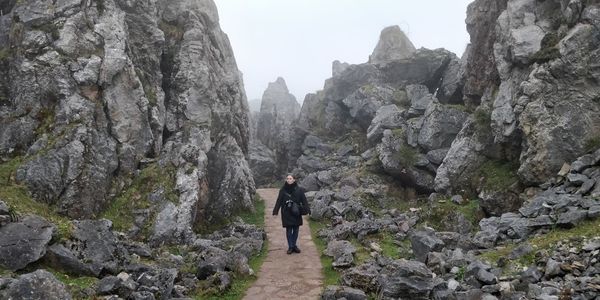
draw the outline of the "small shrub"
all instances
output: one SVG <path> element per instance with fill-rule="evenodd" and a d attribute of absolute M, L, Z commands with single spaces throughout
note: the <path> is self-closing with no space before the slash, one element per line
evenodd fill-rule
<path fill-rule="evenodd" d="M 181 27 L 176 24 L 172 24 L 163 20 L 159 23 L 159 29 L 161 29 L 167 38 L 177 41 L 178 41 L 182 40 L 185 30 Z"/>
<path fill-rule="evenodd" d="M 105 5 L 104 0 L 96 0 L 96 7 L 98 11 L 99 15 L 102 15 L 104 12 L 106 8 Z"/>
<path fill-rule="evenodd" d="M 108 208 L 102 213 L 102 217 L 112 221 L 114 229 L 118 231 L 126 231 L 132 226 L 134 219 L 133 211 L 151 207 L 148 198 L 149 194 L 161 188 L 163 189 L 165 198 L 169 201 L 176 203 L 178 202 L 178 193 L 175 186 L 175 167 L 170 165 L 165 167 L 160 166 L 155 163 L 142 170 L 139 176 L 135 177 L 130 185 L 125 189 L 116 197 Z M 146 226 L 150 226 L 151 221 L 156 217 L 154 211 L 146 222 Z M 149 227 L 144 229 L 144 234 L 149 233 Z"/>
<path fill-rule="evenodd" d="M 393 96 L 393 103 L 400 107 L 402 107 L 407 108 L 411 106 L 411 102 L 407 95 L 406 91 L 404 90 L 399 89 L 394 91 Z"/>
<path fill-rule="evenodd" d="M 0 49 L 0 62 L 2 62 L 10 57 L 10 49 L 7 47 L 5 47 Z"/>
<path fill-rule="evenodd" d="M 30 214 L 39 215 L 57 226 L 58 232 L 57 236 L 58 240 L 65 240 L 71 237 L 73 229 L 71 221 L 67 218 L 60 215 L 56 212 L 55 208 L 44 203 L 38 202 L 34 200 L 30 197 L 26 187 L 16 182 L 14 177 L 17 170 L 23 162 L 23 158 L 17 157 L 0 165 L 0 198 L 10 207 L 11 213 L 14 217 L 19 218 L 25 215 Z"/>
<path fill-rule="evenodd" d="M 474 120 L 476 128 L 480 131 L 489 132 L 491 129 L 491 117 L 490 113 L 485 111 L 482 109 L 476 109 L 474 113 Z"/>
<path fill-rule="evenodd" d="M 410 146 L 403 144 L 401 144 L 399 151 L 394 154 L 394 158 L 403 166 L 406 167 L 410 167 L 414 165 L 417 161 L 418 157 L 417 156 L 417 151 L 413 148 Z"/>
<path fill-rule="evenodd" d="M 534 54 L 532 55 L 531 59 L 535 62 L 540 63 L 544 63 L 555 59 L 560 57 L 561 56 L 559 50 L 555 47 L 550 47 L 546 48 L 543 48 L 538 51 Z"/>
<path fill-rule="evenodd" d="M 594 136 L 585 140 L 584 147 L 585 152 L 592 152 L 600 148 L 600 135 L 595 135 L 597 136 Z"/>

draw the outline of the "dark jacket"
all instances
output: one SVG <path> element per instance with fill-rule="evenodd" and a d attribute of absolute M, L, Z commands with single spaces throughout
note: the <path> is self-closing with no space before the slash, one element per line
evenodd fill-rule
<path fill-rule="evenodd" d="M 288 198 L 285 195 L 286 190 L 284 185 L 284 187 L 280 189 L 278 197 L 275 206 L 273 210 L 273 215 L 277 215 L 281 207 L 281 213 L 282 225 L 283 227 L 298 226 L 303 225 L 303 221 L 302 216 L 295 216 L 290 213 L 285 204 L 285 200 Z M 300 186 L 295 185 L 292 191 L 291 195 L 292 200 L 300 205 L 301 211 L 307 214 L 310 214 L 310 208 L 303 190 Z"/>

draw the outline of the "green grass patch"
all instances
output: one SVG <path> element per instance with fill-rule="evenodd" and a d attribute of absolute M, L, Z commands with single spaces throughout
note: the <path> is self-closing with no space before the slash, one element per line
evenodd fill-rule
<path fill-rule="evenodd" d="M 55 113 L 53 108 L 43 108 L 37 113 L 36 118 L 40 123 L 35 131 L 37 135 L 40 135 L 46 133 L 50 133 L 55 122 Z"/>
<path fill-rule="evenodd" d="M 56 278 L 64 284 L 75 299 L 86 299 L 82 294 L 83 290 L 93 287 L 99 280 L 94 277 L 80 276 L 73 276 L 63 272 L 52 269 L 48 269 Z"/>
<path fill-rule="evenodd" d="M 149 194 L 163 187 L 165 198 L 170 201 L 176 203 L 178 202 L 178 193 L 175 186 L 175 178 L 176 172 L 175 167 L 170 165 L 166 167 L 159 166 L 156 162 L 141 170 L 140 174 L 133 179 L 132 183 L 117 196 L 108 208 L 103 212 L 102 217 L 112 221 L 114 230 L 121 231 L 126 231 L 133 225 L 134 217 L 133 210 L 150 208 L 150 203 L 148 199 Z M 146 222 L 147 228 L 144 228 L 144 235 L 147 235 L 150 227 L 155 216 L 150 216 L 149 220 Z"/>
<path fill-rule="evenodd" d="M 422 216 L 426 224 L 439 231 L 448 231 L 447 225 L 450 215 L 457 213 L 461 213 L 474 227 L 477 227 L 478 223 L 484 216 L 484 212 L 480 209 L 478 200 L 471 200 L 461 205 L 456 204 L 446 199 L 444 202 L 439 202 L 434 205 L 426 205 L 421 211 Z"/>
<path fill-rule="evenodd" d="M 417 151 L 413 148 L 410 146 L 403 143 L 400 147 L 398 151 L 399 152 L 394 153 L 394 157 L 402 166 L 406 167 L 410 167 L 414 165 L 417 161 Z"/>
<path fill-rule="evenodd" d="M 478 170 L 480 175 L 484 177 L 484 188 L 491 190 L 500 190 L 509 188 L 512 184 L 519 180 L 516 173 L 517 167 L 512 163 L 503 161 L 491 160 L 485 162 L 480 166 Z"/>
<path fill-rule="evenodd" d="M 319 222 L 309 219 L 309 224 L 313 241 L 314 241 L 318 251 L 320 253 L 320 257 L 323 273 L 323 288 L 329 285 L 338 285 L 341 278 L 341 274 L 336 271 L 332 266 L 333 258 L 325 255 L 323 253 L 327 247 L 326 242 L 318 236 L 318 232 L 327 226 L 324 222 Z"/>
<path fill-rule="evenodd" d="M 19 215 L 34 214 L 43 217 L 57 226 L 57 238 L 60 240 L 67 239 L 72 235 L 73 229 L 71 221 L 67 218 L 59 215 L 54 208 L 44 203 L 38 202 L 31 198 L 26 187 L 22 184 L 18 184 L 15 180 L 15 175 L 18 168 L 24 161 L 22 157 L 17 157 L 7 162 L 0 164 L 0 198 L 13 210 Z"/>
<path fill-rule="evenodd" d="M 491 130 L 491 117 L 490 113 L 480 108 L 475 110 L 474 115 L 474 122 L 476 127 L 478 131 L 485 132 L 490 132 Z"/>
<path fill-rule="evenodd" d="M 468 110 L 466 106 L 461 104 L 444 104 L 445 107 L 451 109 L 460 111 L 464 112 L 468 112 Z"/>
<path fill-rule="evenodd" d="M 584 148 L 585 152 L 592 152 L 600 148 L 600 135 L 595 135 L 597 136 L 594 136 L 585 140 L 584 144 Z"/>
<path fill-rule="evenodd" d="M 258 194 L 255 194 L 254 199 L 254 204 L 255 206 L 254 211 L 250 210 L 240 210 L 234 211 L 229 219 L 223 218 L 216 218 L 210 223 L 206 222 L 200 223 L 195 225 L 194 230 L 196 233 L 203 234 L 209 234 L 213 232 L 224 228 L 230 224 L 233 219 L 238 216 L 246 223 L 256 225 L 262 228 L 264 227 L 264 218 L 265 202 L 260 198 Z"/>
<path fill-rule="evenodd" d="M 254 198 L 254 211 L 242 211 L 239 215 L 244 221 L 246 223 L 250 224 L 255 225 L 261 228 L 264 228 L 265 219 L 264 218 L 266 205 L 264 200 L 257 193 Z"/>
<path fill-rule="evenodd" d="M 547 233 L 527 239 L 527 242 L 531 244 L 534 249 L 532 252 L 516 260 L 511 260 L 508 265 L 503 268 L 503 273 L 513 273 L 522 269 L 522 267 L 532 265 L 535 261 L 537 251 L 553 251 L 558 243 L 562 241 L 569 242 L 576 248 L 583 247 L 583 238 L 593 238 L 597 237 L 600 230 L 600 218 L 584 221 L 576 227 L 568 229 L 556 228 Z M 479 257 L 495 265 L 500 260 L 507 257 L 518 245 L 512 243 L 497 248 L 494 250 L 483 253 Z"/>
<path fill-rule="evenodd" d="M 541 42 L 541 49 L 534 54 L 531 57 L 534 62 L 543 63 L 560 57 L 561 55 L 559 50 L 556 46 L 563 36 L 559 35 L 555 32 L 551 32 L 546 34 L 543 38 Z"/>
<path fill-rule="evenodd" d="M 9 47 L 3 47 L 5 48 L 0 48 L 0 62 L 1 62 L 8 59 L 10 56 L 10 51 Z"/>

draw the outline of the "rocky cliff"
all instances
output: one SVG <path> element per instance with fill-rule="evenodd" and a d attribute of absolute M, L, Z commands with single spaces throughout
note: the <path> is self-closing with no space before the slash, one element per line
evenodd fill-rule
<path fill-rule="evenodd" d="M 257 116 L 256 125 L 256 136 L 252 142 L 251 163 L 254 177 L 258 185 L 270 184 L 284 176 L 288 169 L 288 154 L 292 145 L 300 143 L 303 137 L 297 138 L 295 135 L 294 130 L 298 116 L 300 112 L 300 106 L 293 95 L 289 91 L 284 79 L 280 77 L 274 82 L 269 83 L 262 97 L 260 111 Z"/>
<path fill-rule="evenodd" d="M 4 161 L 19 157 L 23 160 L 15 175 L 17 182 L 25 185 L 35 200 L 49 204 L 63 214 L 73 218 L 91 218 L 101 215 L 146 165 L 157 164 L 170 175 L 174 195 L 161 196 L 151 206 L 155 212 L 152 238 L 158 241 L 183 241 L 192 236 L 192 227 L 252 206 L 254 186 L 247 161 L 249 139 L 248 124 L 248 109 L 242 82 L 227 36 L 220 30 L 216 8 L 212 1 L 60 1 L 52 3 L 31 1 L 3 1 L 0 36 L 1 69 L 0 106 L 0 155 Z"/>

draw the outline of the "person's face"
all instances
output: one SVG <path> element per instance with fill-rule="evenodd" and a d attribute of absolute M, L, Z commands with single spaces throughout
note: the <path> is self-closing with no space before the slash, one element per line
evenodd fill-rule
<path fill-rule="evenodd" d="M 288 176 L 286 177 L 286 181 L 289 185 L 290 184 L 294 183 L 295 179 L 291 176 Z"/>

